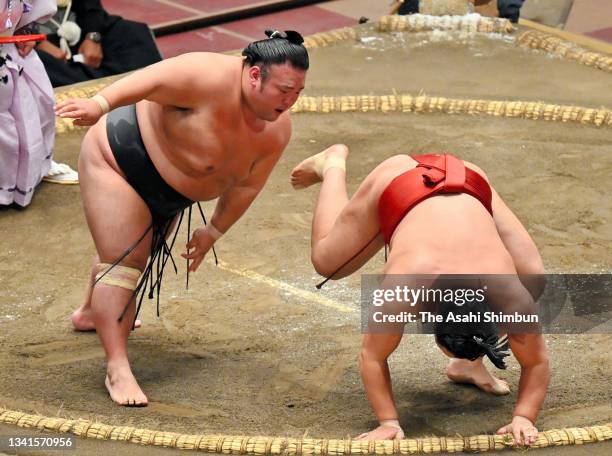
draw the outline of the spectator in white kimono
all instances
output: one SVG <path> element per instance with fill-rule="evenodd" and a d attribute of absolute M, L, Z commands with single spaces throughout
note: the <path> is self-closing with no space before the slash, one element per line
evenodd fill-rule
<path fill-rule="evenodd" d="M 52 87 L 43 65 L 33 48 L 35 42 L 0 44 L 0 206 L 15 205 L 25 207 L 31 202 L 35 188 L 46 175 L 50 181 L 65 183 L 78 183 L 78 175 L 66 165 L 58 164 L 52 161 L 52 155 L 55 132 L 54 100 Z M 31 25 L 37 21 L 44 22 L 56 11 L 56 0 L 0 0 L 0 36 L 5 38 L 15 35 L 32 33 Z"/>

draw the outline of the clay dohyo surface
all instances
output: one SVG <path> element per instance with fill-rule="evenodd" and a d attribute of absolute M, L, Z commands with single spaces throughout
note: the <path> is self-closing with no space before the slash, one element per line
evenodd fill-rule
<path fill-rule="evenodd" d="M 568 124 L 484 117 L 406 114 L 295 114 L 293 138 L 260 197 L 245 216 L 217 245 L 222 267 L 215 267 L 211 257 L 190 280 L 190 289 L 185 291 L 185 265 L 178 255 L 188 236 L 183 228 L 175 249 L 180 274 L 166 273 L 159 320 L 153 301 L 143 306 L 144 326 L 132 334 L 129 348 L 134 371 L 151 403 L 144 409 L 122 408 L 112 403 L 104 387 L 104 356 L 96 335 L 72 332 L 68 316 L 81 303 L 94 250 L 81 207 L 78 187 L 42 184 L 28 209 L 0 211 L 0 406 L 29 412 L 186 433 L 336 437 L 361 434 L 375 423 L 362 387 L 357 362 L 360 344 L 359 274 L 316 291 L 314 284 L 319 280 L 310 263 L 310 223 L 318 188 L 295 192 L 289 184 L 289 171 L 302 159 L 339 141 L 349 145 L 348 177 L 351 192 L 377 163 L 395 154 L 449 151 L 482 167 L 502 197 L 523 222 L 537 243 L 549 272 L 610 272 L 612 261 L 610 129 Z M 598 107 L 611 105 L 610 74 L 518 48 L 498 37 L 455 40 L 424 34 L 418 36 L 374 35 L 367 43 L 347 43 L 312 51 L 306 94 L 328 95 L 406 92 L 454 97 L 533 100 Z M 518 386 L 519 366 L 512 358 L 507 371 L 496 371 L 513 389 L 507 397 L 490 397 L 471 387 L 452 384 L 444 375 L 446 359 L 429 336 L 407 335 L 390 361 L 396 397 L 407 436 L 492 433 L 510 420 Z M 610 334 L 547 335 L 552 364 L 552 383 L 537 426 L 542 429 L 610 422 Z M 82 131 L 59 136 L 56 145 L 56 160 L 76 166 Z M 384 260 L 381 253 L 363 269 L 364 274 L 381 272 Z M 586 448 L 592 453 L 611 448 L 606 444 Z"/>

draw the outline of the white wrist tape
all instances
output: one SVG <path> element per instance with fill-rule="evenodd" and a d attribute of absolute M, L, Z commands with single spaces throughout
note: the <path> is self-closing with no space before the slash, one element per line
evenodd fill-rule
<path fill-rule="evenodd" d="M 382 420 L 379 422 L 381 426 L 387 426 L 402 430 L 398 420 L 394 419 L 396 420 Z"/>
<path fill-rule="evenodd" d="M 95 94 L 91 99 L 97 102 L 100 107 L 102 110 L 103 114 L 105 114 L 109 112 L 110 111 L 110 107 L 109 103 L 106 98 L 99 94 Z"/>
<path fill-rule="evenodd" d="M 212 223 L 209 223 L 206 227 L 207 230 L 209 234 L 215 241 L 222 237 L 224 233 L 220 232 Z"/>

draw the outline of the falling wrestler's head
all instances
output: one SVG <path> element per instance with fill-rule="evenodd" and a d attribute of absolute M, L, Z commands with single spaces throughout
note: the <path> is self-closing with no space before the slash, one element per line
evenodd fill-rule
<path fill-rule="evenodd" d="M 309 55 L 303 44 L 303 38 L 298 32 L 292 31 L 283 32 L 267 30 L 266 34 L 269 38 L 249 44 L 242 52 L 248 85 L 249 95 L 247 99 L 250 108 L 259 118 L 269 121 L 274 121 L 294 104 L 304 86 L 306 73 L 309 67 Z"/>
<path fill-rule="evenodd" d="M 498 369 L 506 369 L 504 358 L 510 355 L 507 351 L 509 347 L 507 336 L 500 338 L 496 324 L 480 321 L 476 323 L 464 323 L 450 322 L 448 316 L 451 311 L 457 320 L 464 316 L 482 314 L 490 309 L 484 300 L 483 302 L 472 302 L 459 306 L 452 303 L 442 304 L 437 313 L 443 316 L 442 321 L 435 324 L 435 340 L 439 347 L 447 356 L 474 361 L 483 356 L 487 356 Z"/>

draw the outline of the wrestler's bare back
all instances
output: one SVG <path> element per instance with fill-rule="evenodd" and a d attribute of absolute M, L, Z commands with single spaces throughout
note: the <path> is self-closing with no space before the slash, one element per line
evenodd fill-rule
<path fill-rule="evenodd" d="M 151 159 L 159 173 L 169 185 L 192 200 L 202 201 L 217 198 L 229 188 L 247 179 L 256 163 L 283 148 L 291 130 L 289 113 L 285 112 L 272 122 L 262 122 L 255 126 L 248 123 L 244 118 L 241 86 L 242 58 L 206 53 L 194 53 L 174 63 L 176 74 L 189 73 L 200 80 L 183 89 L 184 93 L 172 93 L 174 104 L 164 103 L 164 95 L 149 97 L 136 103 L 138 122 L 143 141 Z M 123 174 L 115 160 L 106 135 L 106 115 L 92 128 L 105 160 L 117 173 Z"/>
<path fill-rule="evenodd" d="M 479 201 L 467 194 L 438 195 L 427 199 L 410 210 L 397 227 L 391 240 L 391 247 L 385 267 L 385 273 L 404 274 L 428 272 L 434 275 L 439 270 L 451 270 L 457 273 L 475 273 L 483 268 L 483 262 L 496 263 L 496 273 L 515 273 L 514 265 L 498 233 L 495 221 Z M 368 214 L 366 220 L 374 225 L 374 231 L 379 230 L 378 217 L 378 203 L 381 195 L 394 178 L 416 167 L 418 163 L 408 155 L 398 155 L 385 160 L 373 170 L 363 183 L 364 191 L 357 192 L 353 199 L 363 198 Z M 481 169 L 469 162 L 464 162 L 467 167 L 485 176 Z M 498 196 L 494 204 L 499 205 Z"/>

